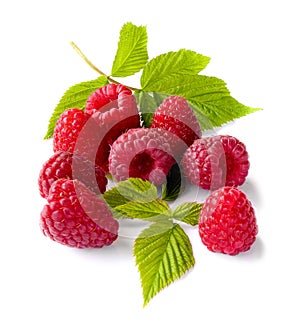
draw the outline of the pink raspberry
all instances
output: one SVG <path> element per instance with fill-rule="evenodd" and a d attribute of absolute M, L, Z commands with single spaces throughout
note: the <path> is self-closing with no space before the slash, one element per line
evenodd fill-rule
<path fill-rule="evenodd" d="M 114 219 L 110 210 L 103 199 L 99 198 L 96 194 L 92 192 L 82 183 L 76 180 L 59 179 L 53 183 L 50 189 L 48 197 L 48 204 L 45 205 L 41 214 L 40 225 L 42 232 L 53 240 L 67 246 L 79 248 L 100 248 L 111 244 L 118 238 L 118 222 Z"/>
<path fill-rule="evenodd" d="M 183 157 L 182 162 L 183 169 L 186 176 L 192 183 L 205 189 L 211 189 L 213 190 L 225 185 L 228 186 L 241 186 L 245 181 L 250 165 L 246 148 L 244 144 L 236 138 L 228 135 L 197 139 L 186 151 Z"/>
<path fill-rule="evenodd" d="M 182 139 L 185 144 L 185 149 L 180 148 L 179 152 L 185 150 L 189 146 L 197 139 L 201 137 L 202 133 L 197 119 L 192 108 L 189 106 L 187 100 L 179 96 L 170 96 L 164 100 L 154 113 L 153 120 L 151 126 L 153 128 L 161 128 L 166 130 L 177 136 Z"/>
<path fill-rule="evenodd" d="M 234 187 L 224 187 L 213 192 L 206 200 L 200 213 L 199 222 L 199 232 L 202 242 L 206 245 L 208 249 L 214 252 L 218 252 L 233 255 L 249 250 L 253 243 L 255 242 L 258 231 L 254 210 L 251 203 L 243 192 Z"/>
<path fill-rule="evenodd" d="M 107 179 L 102 169 L 87 160 L 85 160 L 78 155 L 63 151 L 58 151 L 50 157 L 44 164 L 40 172 L 38 182 L 40 193 L 42 197 L 47 198 L 49 193 L 49 189 L 54 182 L 60 178 L 71 179 L 75 178 L 83 183 L 91 190 L 96 193 L 104 193 L 106 189 Z"/>
<path fill-rule="evenodd" d="M 108 172 L 108 158 L 111 146 L 116 139 L 123 133 L 132 128 L 136 128 L 140 127 L 140 117 L 137 105 L 136 100 L 130 89 L 122 85 L 114 84 L 109 84 L 93 92 L 88 99 L 86 105 L 86 112 L 92 115 L 93 119 L 98 123 L 101 128 L 103 135 L 99 147 L 100 151 L 97 156 L 97 163 L 102 167 L 104 171 Z"/>
<path fill-rule="evenodd" d="M 170 145 L 168 132 L 157 128 L 138 128 L 129 130 L 123 134 L 113 143 L 109 158 L 109 170 L 116 181 L 122 181 L 127 179 L 130 177 L 135 177 L 150 181 L 156 185 L 160 185 L 164 182 L 171 167 L 175 162 Z"/>

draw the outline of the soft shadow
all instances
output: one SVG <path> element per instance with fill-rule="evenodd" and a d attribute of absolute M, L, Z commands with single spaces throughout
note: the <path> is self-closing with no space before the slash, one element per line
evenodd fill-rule
<path fill-rule="evenodd" d="M 265 252 L 265 247 L 262 239 L 258 235 L 255 242 L 250 249 L 246 252 L 241 253 L 236 256 L 237 257 L 240 259 L 251 260 L 256 260 L 260 259 L 264 256 Z"/>
<path fill-rule="evenodd" d="M 262 204 L 262 200 L 261 195 L 258 189 L 257 190 L 257 185 L 253 180 L 249 179 L 247 179 L 245 183 L 241 186 L 241 190 L 245 193 L 251 202 L 255 207 L 260 207 Z"/>
<path fill-rule="evenodd" d="M 103 259 L 123 259 L 132 258 L 132 254 L 133 244 L 134 240 L 126 237 L 119 236 L 118 238 L 112 245 L 101 248 L 73 249 L 71 251 L 86 258 L 87 257 L 92 257 L 92 258 L 101 256 L 100 257 Z"/>

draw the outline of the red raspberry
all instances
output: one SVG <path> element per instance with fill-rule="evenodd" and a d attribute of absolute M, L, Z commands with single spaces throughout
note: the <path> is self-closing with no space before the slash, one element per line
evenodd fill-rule
<path fill-rule="evenodd" d="M 67 246 L 79 248 L 100 248 L 111 244 L 117 239 L 118 233 L 118 223 L 113 217 L 111 212 L 103 199 L 99 198 L 96 194 L 92 192 L 82 183 L 76 180 L 59 179 L 53 183 L 50 189 L 48 199 L 48 204 L 44 206 L 40 220 L 40 225 L 42 232 L 53 240 Z"/>
<path fill-rule="evenodd" d="M 199 217 L 199 232 L 202 242 L 206 245 L 208 249 L 214 252 L 218 252 L 233 255 L 249 250 L 256 239 L 258 231 L 254 210 L 251 203 L 243 192 L 234 187 L 224 187 L 215 191 L 209 196 L 204 204 Z"/>
<path fill-rule="evenodd" d="M 137 128 L 135 129 L 131 129 L 122 135 L 113 143 L 109 158 L 109 170 L 113 177 L 118 181 L 123 181 L 130 177 L 135 177 L 150 181 L 156 185 L 160 185 L 164 182 L 171 167 L 175 162 L 170 146 L 168 138 L 168 132 L 157 128 Z"/>
<path fill-rule="evenodd" d="M 90 116 L 86 113 L 79 109 L 74 108 L 66 111 L 62 113 L 56 124 L 54 131 L 53 142 L 53 146 L 54 152 L 60 150 L 64 151 L 73 152 L 74 150 L 77 139 L 82 129 L 88 120 Z"/>
<path fill-rule="evenodd" d="M 108 158 L 111 146 L 116 139 L 130 128 L 136 128 L 140 127 L 140 117 L 135 97 L 132 94 L 131 90 L 124 86 L 119 84 L 109 84 L 93 92 L 88 99 L 86 105 L 86 112 L 92 115 L 93 119 L 100 125 L 103 134 L 99 148 L 101 150 L 97 156 L 97 163 L 102 167 L 104 171 L 108 172 Z"/>
<path fill-rule="evenodd" d="M 185 149 L 193 143 L 197 139 L 201 137 L 202 133 L 197 119 L 192 108 L 188 104 L 188 103 L 184 98 L 177 96 L 170 96 L 164 100 L 154 113 L 153 120 L 151 126 L 153 128 L 161 128 L 169 131 L 183 140 L 185 144 Z M 178 151 L 184 151 L 184 148 Z"/>
<path fill-rule="evenodd" d="M 48 196 L 51 185 L 57 180 L 61 178 L 71 179 L 71 180 L 75 178 L 83 183 L 91 190 L 96 193 L 104 193 L 106 189 L 107 179 L 103 170 L 87 160 L 85 160 L 78 155 L 63 151 L 58 151 L 48 159 L 44 164 L 40 172 L 38 181 L 40 193 L 42 197 L 47 198 Z"/>
<path fill-rule="evenodd" d="M 87 113 L 91 115 L 98 111 L 102 111 L 101 109 L 107 104 L 114 101 L 119 100 L 128 96 L 132 95 L 132 91 L 123 85 L 111 83 L 98 89 L 89 96 L 86 103 L 85 110 Z"/>
<path fill-rule="evenodd" d="M 185 174 L 192 183 L 205 189 L 216 189 L 225 185 L 228 186 L 239 186 L 244 183 L 249 169 L 250 164 L 248 160 L 248 154 L 245 145 L 236 138 L 228 135 L 223 136 L 221 135 L 196 140 L 186 151 L 183 157 L 182 162 L 183 169 Z"/>

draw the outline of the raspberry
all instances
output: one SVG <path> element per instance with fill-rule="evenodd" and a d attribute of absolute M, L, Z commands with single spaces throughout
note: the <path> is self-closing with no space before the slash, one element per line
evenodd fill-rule
<path fill-rule="evenodd" d="M 51 185 L 57 180 L 61 178 L 71 179 L 75 178 L 83 183 L 91 190 L 96 193 L 104 193 L 106 189 L 107 179 L 102 169 L 87 160 L 85 160 L 78 155 L 63 151 L 58 151 L 48 159 L 44 164 L 40 172 L 38 181 L 40 193 L 42 197 L 47 198 L 48 196 Z"/>
<path fill-rule="evenodd" d="M 196 140 L 186 151 L 183 157 L 182 162 L 183 169 L 186 176 L 192 183 L 205 189 L 211 189 L 213 190 L 225 185 L 228 186 L 239 186 L 244 183 L 249 169 L 248 153 L 244 144 L 236 138 L 228 135 L 220 135 Z"/>
<path fill-rule="evenodd" d="M 156 185 L 161 185 L 164 181 L 171 167 L 175 162 L 174 158 L 171 154 L 171 150 L 167 132 L 161 129 L 155 128 L 137 128 L 135 129 L 131 129 L 122 135 L 113 143 L 109 158 L 109 170 L 113 177 L 118 181 L 123 181 L 130 177 L 135 177 L 150 181 Z"/>
<path fill-rule="evenodd" d="M 154 114 L 153 119 L 151 126 L 153 128 L 161 128 L 166 130 L 172 133 L 182 139 L 186 145 L 184 149 L 178 151 L 183 151 L 189 146 L 197 139 L 201 137 L 202 133 L 197 119 L 192 109 L 184 98 L 177 96 L 170 96 L 163 101 L 161 105 L 157 108 Z"/>
<path fill-rule="evenodd" d="M 97 155 L 97 163 L 102 167 L 104 171 L 108 172 L 108 158 L 111 146 L 116 139 L 130 128 L 136 128 L 140 127 L 140 118 L 135 98 L 130 89 L 122 85 L 114 84 L 108 84 L 91 94 L 86 103 L 86 112 L 92 115 L 93 119 L 98 123 L 101 128 L 103 134 L 99 148 L 101 150 Z"/>
<path fill-rule="evenodd" d="M 73 152 L 74 150 L 77 139 L 82 129 L 88 120 L 90 116 L 81 110 L 74 108 L 66 111 L 62 113 L 60 117 L 57 121 L 54 131 L 53 142 L 53 146 L 54 152 L 59 150 Z"/>
<path fill-rule="evenodd" d="M 91 115 L 98 111 L 102 111 L 101 109 L 107 104 L 114 101 L 123 99 L 132 94 L 131 90 L 124 86 L 125 85 L 111 83 L 98 89 L 89 96 L 86 103 L 85 110 L 87 113 Z"/>
<path fill-rule="evenodd" d="M 42 232 L 53 240 L 67 246 L 79 248 L 100 248 L 111 244 L 117 239 L 118 233 L 118 223 L 113 217 L 111 212 L 104 201 L 91 191 L 82 183 L 76 180 L 59 179 L 53 183 L 50 189 L 48 197 L 48 203 L 43 208 L 40 219 L 40 225 Z"/>
<path fill-rule="evenodd" d="M 214 252 L 218 252 L 233 255 L 249 250 L 256 239 L 258 231 L 254 210 L 251 203 L 243 192 L 234 187 L 224 187 L 215 191 L 209 196 L 204 204 L 199 217 L 199 232 L 202 242 L 206 245 L 208 249 Z"/>

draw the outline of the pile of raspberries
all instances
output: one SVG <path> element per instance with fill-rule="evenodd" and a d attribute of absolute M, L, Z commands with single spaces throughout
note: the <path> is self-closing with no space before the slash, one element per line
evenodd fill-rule
<path fill-rule="evenodd" d="M 203 189 L 212 191 L 201 209 L 198 226 L 200 237 L 209 250 L 232 255 L 248 250 L 255 241 L 258 230 L 254 210 L 246 195 L 237 187 L 244 183 L 248 174 L 249 166 L 248 154 L 245 145 L 234 136 L 220 135 L 204 138 L 194 112 L 185 99 L 179 96 L 171 96 L 165 99 L 156 110 L 150 128 L 144 128 L 135 97 L 130 89 L 120 84 L 111 83 L 93 92 L 87 100 L 84 110 L 73 108 L 62 113 L 55 126 L 53 138 L 53 149 L 54 153 L 41 169 L 38 181 L 40 194 L 48 201 L 41 212 L 40 226 L 43 233 L 55 241 L 71 247 L 84 248 L 98 248 L 112 244 L 117 239 L 119 225 L 106 203 L 99 195 L 106 191 L 108 174 L 117 182 L 133 177 L 149 181 L 157 186 L 163 184 L 172 166 L 177 163 L 182 170 L 184 177 L 191 183 Z"/>

